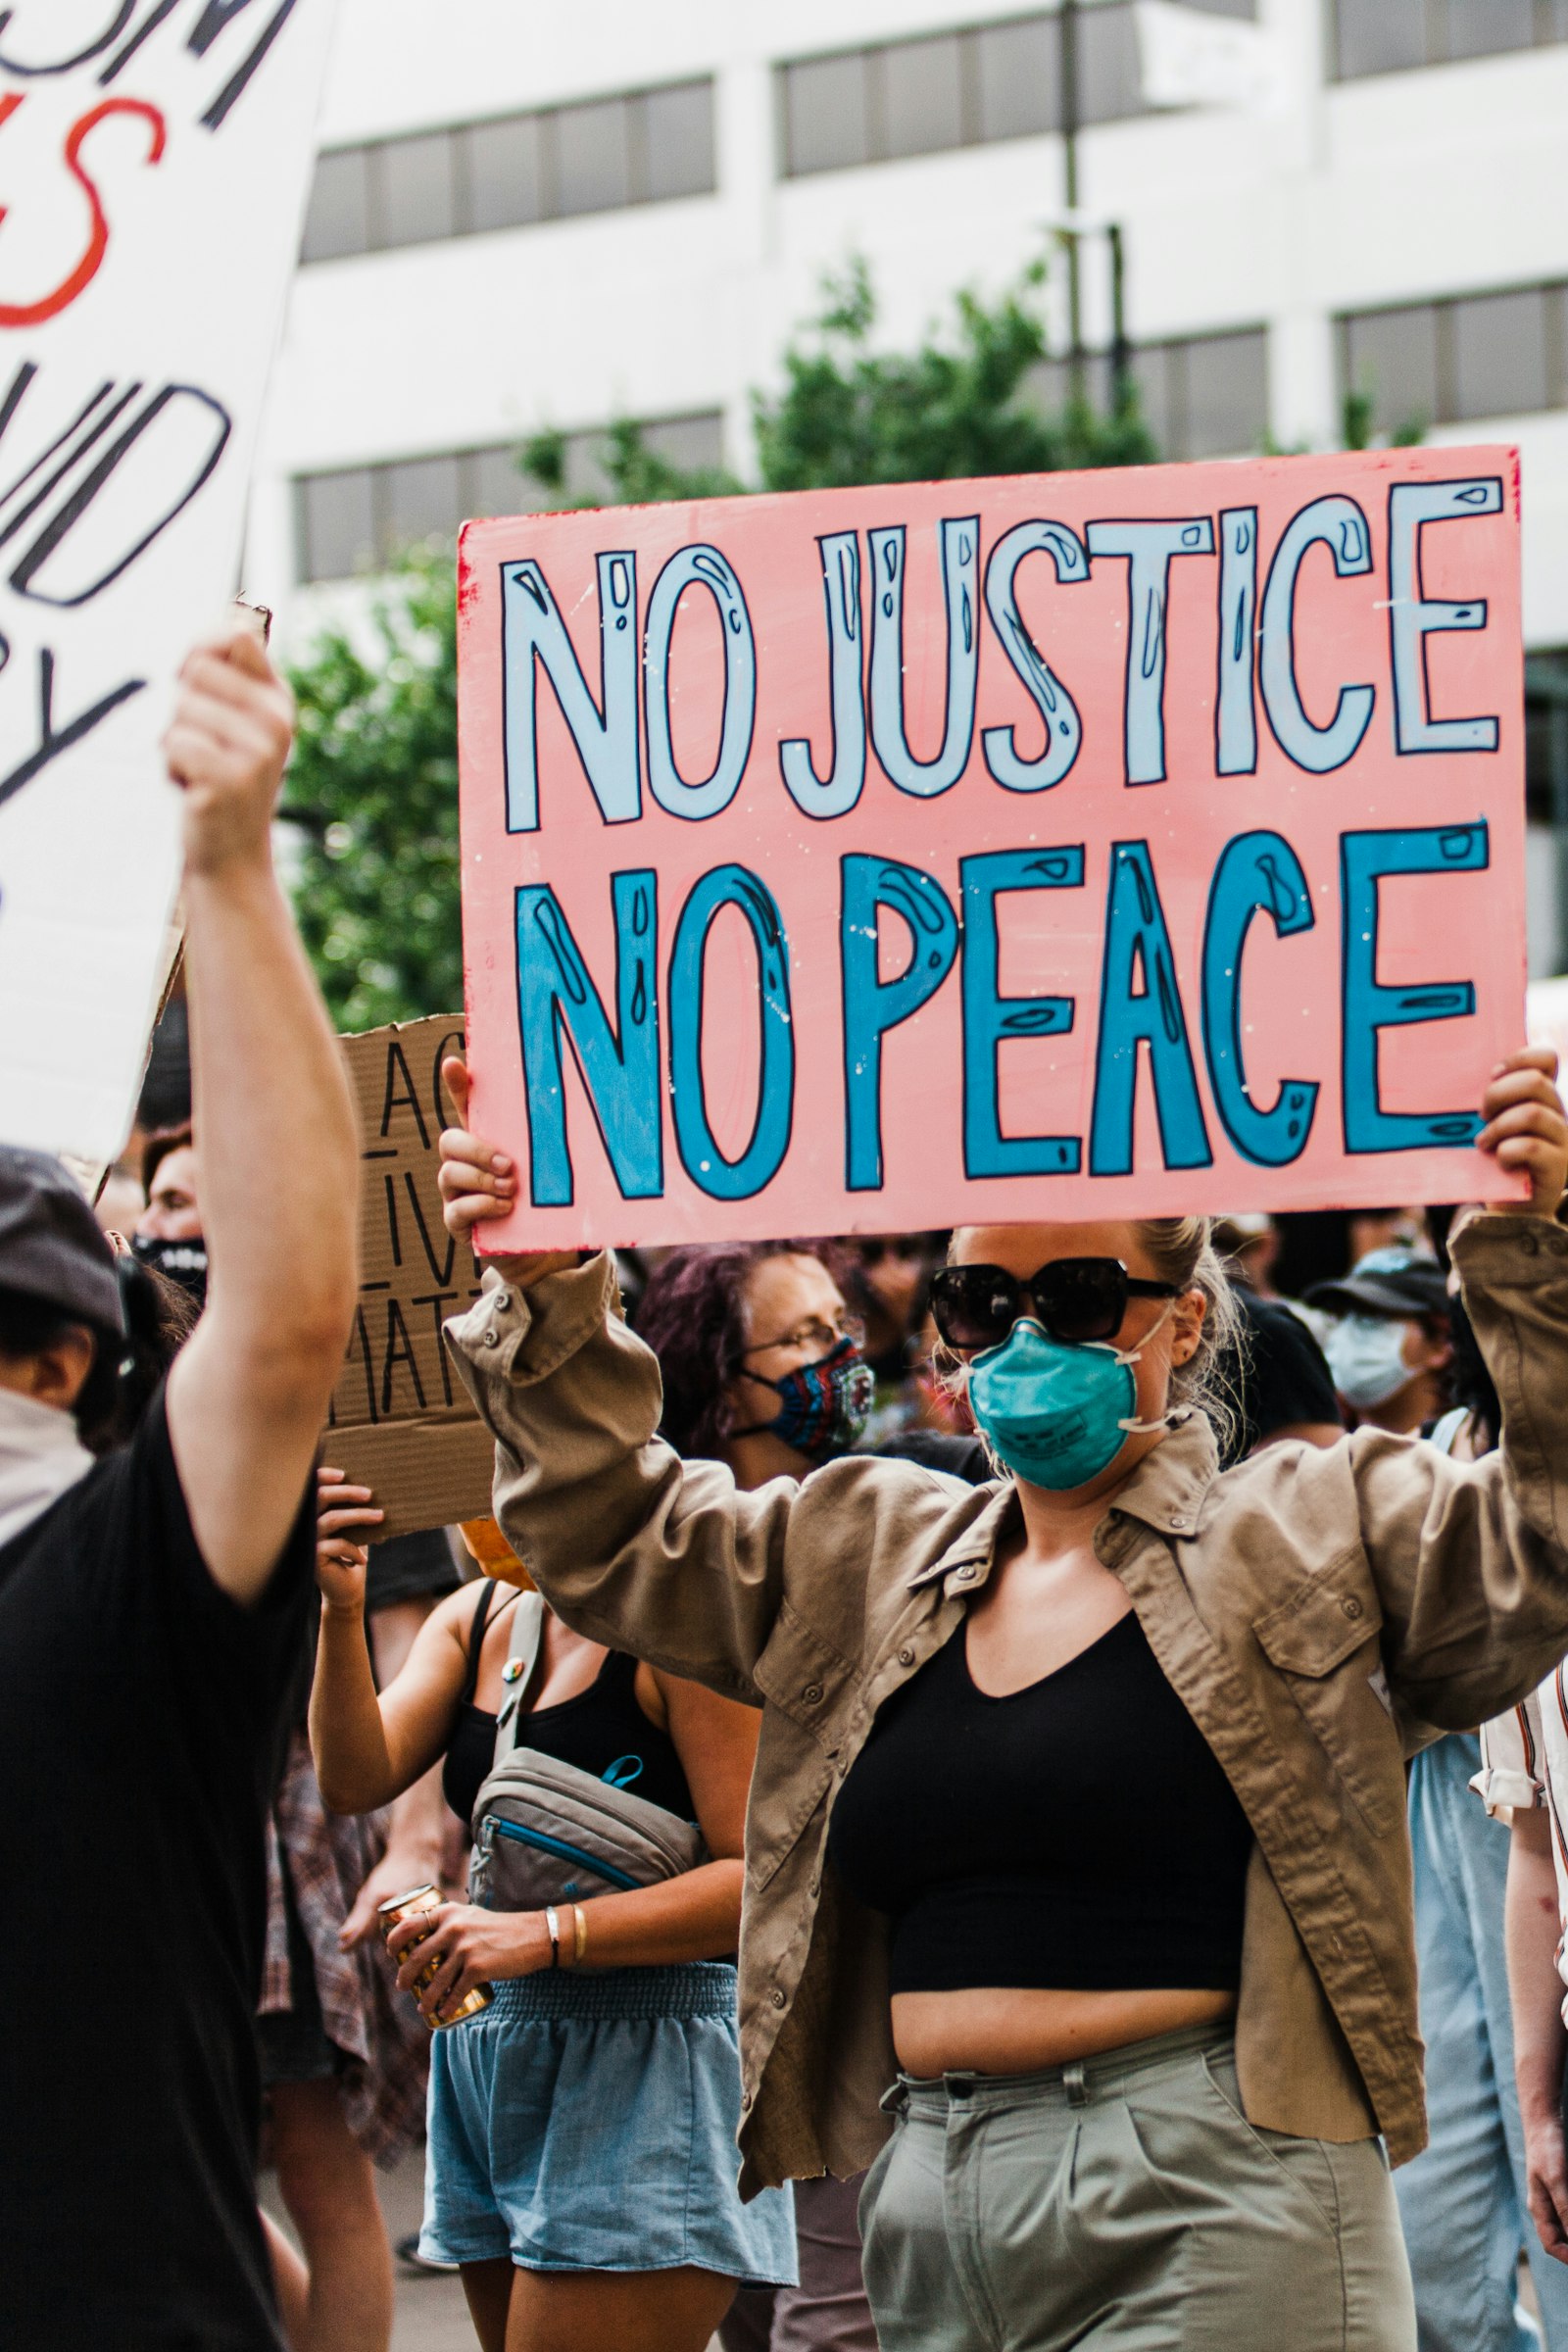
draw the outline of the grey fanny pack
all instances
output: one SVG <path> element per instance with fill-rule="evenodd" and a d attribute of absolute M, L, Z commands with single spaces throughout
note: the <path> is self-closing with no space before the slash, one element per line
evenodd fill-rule
<path fill-rule="evenodd" d="M 524 1706 L 537 1670 L 543 1638 L 544 1604 L 537 1592 L 522 1592 L 517 1599 L 493 1762 L 474 1803 L 468 1889 L 472 1902 L 502 1911 L 527 1910 L 644 1886 L 682 1875 L 710 1858 L 699 1828 L 614 1783 L 517 1743 Z"/>

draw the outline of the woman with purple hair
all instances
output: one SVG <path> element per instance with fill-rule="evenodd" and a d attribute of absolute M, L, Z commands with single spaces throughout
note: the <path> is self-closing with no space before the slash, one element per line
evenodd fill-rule
<path fill-rule="evenodd" d="M 723 1460 L 742 1489 L 753 1490 L 778 1477 L 802 1478 L 818 1463 L 855 1446 L 864 1427 L 875 1384 L 861 1353 L 862 1326 L 846 1309 L 832 1245 L 791 1241 L 676 1249 L 654 1272 L 636 1316 L 637 1331 L 659 1358 L 663 1391 L 661 1432 L 680 1455 Z M 719 2333 L 724 2352 L 876 2352 L 876 2335 L 862 2282 L 857 2209 L 860 2182 L 824 2178 L 795 2182 L 800 2284 L 795 2288 L 743 2288 Z"/>

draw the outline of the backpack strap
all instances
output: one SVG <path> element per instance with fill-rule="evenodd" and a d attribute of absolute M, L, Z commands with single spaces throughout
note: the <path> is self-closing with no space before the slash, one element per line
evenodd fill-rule
<path fill-rule="evenodd" d="M 510 1653 L 504 1673 L 505 1693 L 497 1718 L 497 1731 L 492 1769 L 500 1765 L 512 1752 L 517 1741 L 523 1703 L 532 1688 L 542 1652 L 545 1605 L 542 1595 L 535 1591 L 519 1592 L 515 1605 Z"/>

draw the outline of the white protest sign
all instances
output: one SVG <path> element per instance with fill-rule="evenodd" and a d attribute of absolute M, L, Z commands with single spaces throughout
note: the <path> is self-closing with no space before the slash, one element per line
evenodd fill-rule
<path fill-rule="evenodd" d="M 179 811 L 158 751 L 177 662 L 233 590 L 259 412 L 301 228 L 333 0 L 24 0 L 0 14 L 0 1138 L 103 1160 L 120 1149 L 133 1104 L 178 876 Z"/>

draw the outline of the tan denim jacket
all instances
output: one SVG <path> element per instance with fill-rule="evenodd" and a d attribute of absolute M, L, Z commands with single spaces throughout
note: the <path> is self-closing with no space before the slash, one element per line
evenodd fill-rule
<path fill-rule="evenodd" d="M 1096 1551 L 1126 1587 L 1155 1655 L 1224 1767 L 1255 1832 L 1245 1923 L 1237 2063 L 1248 2117 L 1284 2132 L 1343 2140 L 1384 2132 L 1395 2163 L 1417 2153 L 1425 2136 L 1403 1761 L 1437 1730 L 1470 1728 L 1531 1690 L 1568 1646 L 1568 1233 L 1538 1217 L 1489 1216 L 1459 1235 L 1455 1251 L 1471 1315 L 1505 1407 L 1503 1450 L 1479 1464 L 1458 1463 L 1429 1445 L 1366 1430 L 1326 1451 L 1285 1442 L 1220 1475 L 1208 1422 L 1194 1414 L 1146 1456 L 1096 1531 Z M 884 1922 L 849 1897 L 825 1858 L 831 1805 L 880 1705 L 946 1642 L 991 1571 L 997 1537 L 1017 1506 L 1010 1485 L 971 1488 L 909 1463 L 852 1457 L 745 1494 L 720 1465 L 682 1461 L 655 1435 L 662 1395 L 656 1359 L 615 1315 L 611 1262 L 603 1256 L 520 1293 L 499 1282 L 448 1332 L 466 1381 L 499 1441 L 495 1499 L 503 1529 L 558 1610 L 584 1634 L 763 1708 L 748 1823 L 740 1973 L 744 2189 L 867 2165 L 887 2134 L 878 2102 L 893 2079 Z"/>

